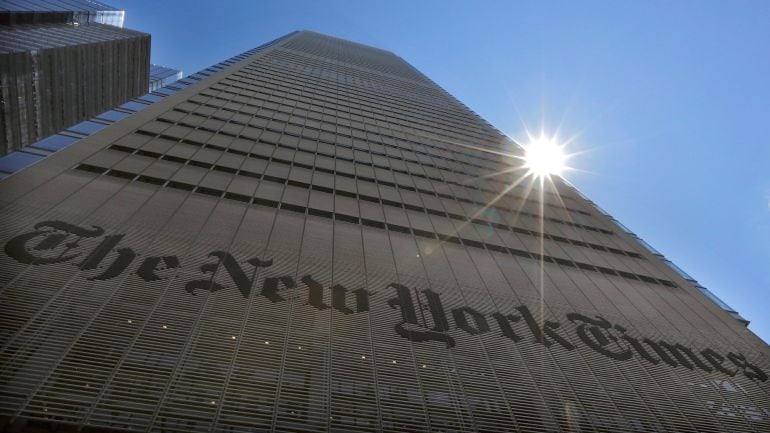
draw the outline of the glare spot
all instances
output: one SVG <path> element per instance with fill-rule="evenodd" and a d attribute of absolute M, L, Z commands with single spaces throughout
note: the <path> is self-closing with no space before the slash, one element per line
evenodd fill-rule
<path fill-rule="evenodd" d="M 565 168 L 568 156 L 564 151 L 564 145 L 559 145 L 555 137 L 546 137 L 543 133 L 538 137 L 529 136 L 529 144 L 524 146 L 525 152 L 525 166 L 534 177 L 543 178 L 553 175 L 561 175 Z"/>

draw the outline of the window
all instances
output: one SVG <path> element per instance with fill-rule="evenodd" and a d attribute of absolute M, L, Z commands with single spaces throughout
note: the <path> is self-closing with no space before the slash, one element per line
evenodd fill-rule
<path fill-rule="evenodd" d="M 84 121 L 67 129 L 70 131 L 72 131 L 87 135 L 92 134 L 104 128 L 109 125 L 101 123 L 90 121 Z"/>
<path fill-rule="evenodd" d="M 33 144 L 32 147 L 40 149 L 49 150 L 47 151 L 55 152 L 68 146 L 79 140 L 76 138 L 57 134 L 39 141 Z"/>
<path fill-rule="evenodd" d="M 114 122 L 122 119 L 130 115 L 132 113 L 128 113 L 121 111 L 114 110 L 110 110 L 96 116 L 96 117 Z"/>

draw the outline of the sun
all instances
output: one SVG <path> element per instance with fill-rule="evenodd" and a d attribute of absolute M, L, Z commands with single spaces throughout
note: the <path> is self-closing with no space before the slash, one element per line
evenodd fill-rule
<path fill-rule="evenodd" d="M 548 137 L 542 134 L 538 137 L 529 136 L 529 143 L 523 146 L 525 151 L 524 162 L 524 167 L 528 170 L 528 174 L 541 179 L 551 176 L 560 176 L 566 170 L 568 155 L 564 151 L 564 145 L 558 143 L 555 137 Z"/>

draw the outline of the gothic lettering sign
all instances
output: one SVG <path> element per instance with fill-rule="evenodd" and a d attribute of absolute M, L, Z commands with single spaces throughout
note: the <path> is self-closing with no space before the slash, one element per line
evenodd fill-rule
<path fill-rule="evenodd" d="M 730 377 L 741 375 L 755 381 L 766 382 L 769 376 L 740 353 L 731 352 L 723 354 L 709 348 L 698 350 L 679 343 L 634 337 L 622 326 L 597 315 L 590 316 L 574 312 L 565 315 L 565 321 L 538 320 L 526 305 L 517 306 L 510 311 L 485 314 L 468 306 L 444 306 L 440 294 L 429 289 L 415 289 L 393 282 L 383 288 L 388 294 L 387 307 L 400 312 L 400 321 L 394 325 L 394 331 L 400 336 L 413 342 L 438 342 L 450 348 L 458 344 L 448 331 L 455 329 L 474 335 L 493 332 L 515 344 L 537 344 L 557 350 L 574 351 L 577 345 L 565 337 L 565 324 L 571 326 L 580 344 L 614 361 L 622 362 L 637 358 L 652 364 L 723 374 Z M 34 230 L 15 237 L 5 244 L 5 253 L 20 263 L 39 266 L 68 262 L 77 267 L 90 280 L 110 280 L 126 272 L 133 272 L 145 282 L 154 282 L 169 278 L 175 269 L 184 266 L 176 255 L 153 256 L 140 259 L 137 252 L 122 244 L 125 234 L 108 235 L 100 226 L 83 227 L 60 221 L 43 221 L 34 225 Z M 245 298 L 250 297 L 253 288 L 272 303 L 284 302 L 282 291 L 303 285 L 308 291 L 307 304 L 319 310 L 332 309 L 344 314 L 363 314 L 369 311 L 369 291 L 361 288 L 352 290 L 339 284 L 329 287 L 331 306 L 324 303 L 325 287 L 309 274 L 296 278 L 292 275 L 266 278 L 260 288 L 254 288 L 255 282 L 249 275 L 255 275 L 254 268 L 267 268 L 273 265 L 273 260 L 256 258 L 240 259 L 225 251 L 217 250 L 209 253 L 210 261 L 200 267 L 201 278 L 188 281 L 183 288 L 189 296 L 226 290 L 232 286 L 214 281 L 214 275 L 228 274 L 234 288 Z M 96 245 L 87 252 L 80 244 L 89 238 Z"/>

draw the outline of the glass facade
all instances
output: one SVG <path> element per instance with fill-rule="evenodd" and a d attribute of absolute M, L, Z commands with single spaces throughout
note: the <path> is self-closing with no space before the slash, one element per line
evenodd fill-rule
<path fill-rule="evenodd" d="M 499 153 L 521 154 L 519 147 L 399 57 L 389 52 L 307 31 L 296 32 L 201 73 L 143 107 L 0 182 L 0 243 L 0 415 L 4 424 L 19 430 L 86 428 L 90 431 L 502 431 L 760 432 L 770 430 L 770 348 L 706 294 L 559 178 L 543 187 L 528 181 L 513 185 L 522 173 L 515 160 Z"/>
<path fill-rule="evenodd" d="M 181 70 L 174 69 L 158 65 L 150 64 L 150 83 L 149 90 L 150 92 L 158 90 L 182 78 L 183 74 Z"/>

